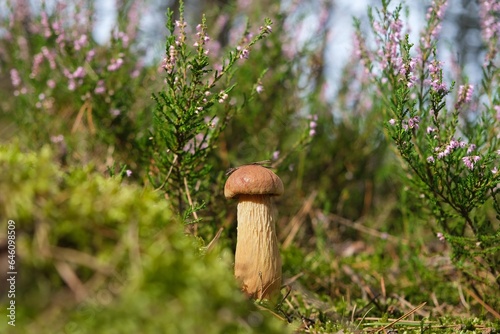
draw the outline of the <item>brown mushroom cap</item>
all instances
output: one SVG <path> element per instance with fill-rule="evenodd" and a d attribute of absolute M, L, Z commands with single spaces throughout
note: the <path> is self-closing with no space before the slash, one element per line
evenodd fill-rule
<path fill-rule="evenodd" d="M 246 165 L 236 169 L 227 179 L 224 190 L 224 194 L 226 198 L 233 198 L 239 195 L 261 195 L 278 196 L 283 194 L 284 190 L 283 184 L 280 178 L 273 172 L 269 169 L 258 165 Z"/>

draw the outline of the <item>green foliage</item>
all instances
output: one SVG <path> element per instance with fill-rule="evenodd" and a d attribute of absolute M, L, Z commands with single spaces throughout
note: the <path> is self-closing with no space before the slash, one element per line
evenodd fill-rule
<path fill-rule="evenodd" d="M 438 60 L 436 48 L 437 35 L 436 28 L 441 20 L 444 2 L 438 1 L 428 11 L 430 19 L 424 29 L 417 51 L 413 52 L 408 34 L 403 37 L 402 22 L 400 18 L 401 5 L 392 12 L 388 9 L 389 0 L 377 12 L 377 18 L 371 13 L 371 26 L 378 45 L 382 46 L 381 52 L 367 51 L 364 56 L 387 107 L 387 132 L 405 163 L 408 183 L 424 200 L 428 207 L 427 214 L 436 220 L 438 237 L 449 242 L 453 250 L 452 258 L 472 285 L 477 284 L 484 286 L 485 297 L 494 305 L 500 305 L 498 298 L 492 296 L 488 291 L 496 291 L 500 286 L 500 254 L 498 245 L 500 241 L 500 225 L 491 216 L 492 202 L 496 203 L 500 178 L 497 167 L 500 161 L 498 138 L 495 129 L 498 125 L 491 116 L 492 105 L 485 104 L 480 114 L 471 116 L 466 113 L 472 101 L 473 87 L 463 78 L 457 78 L 465 83 L 459 87 L 453 104 L 446 98 L 454 91 L 454 83 L 448 86 L 444 79 L 442 63 Z M 498 100 L 498 93 L 492 87 L 491 82 L 497 82 L 500 71 L 491 62 L 484 70 L 485 76 L 477 100 L 491 96 Z"/>
<path fill-rule="evenodd" d="M 13 217 L 16 223 L 17 260 L 19 273 L 16 285 L 17 325 L 28 332 L 107 333 L 163 332 L 168 333 L 193 332 L 222 333 L 262 331 L 280 333 L 285 330 L 280 322 L 255 308 L 240 292 L 229 268 L 231 257 L 227 251 L 213 252 L 204 256 L 200 254 L 195 240 L 180 233 L 180 227 L 167 205 L 153 191 L 128 184 L 118 178 L 106 178 L 91 170 L 78 168 L 63 173 L 53 161 L 53 155 L 47 146 L 39 152 L 22 153 L 16 145 L 1 145 L 0 150 L 0 211 L 2 215 L 2 230 L 6 229 L 6 217 Z M 67 312 L 64 316 L 56 315 L 61 306 Z M 0 327 L 4 333 L 8 325 L 2 320 Z"/>
<path fill-rule="evenodd" d="M 201 182 L 213 168 L 207 160 L 208 155 L 215 149 L 220 134 L 227 125 L 236 110 L 235 106 L 227 105 L 226 101 L 235 84 L 231 83 L 231 78 L 239 59 L 247 59 L 252 46 L 271 32 L 271 22 L 267 19 L 260 32 L 251 40 L 242 40 L 242 45 L 234 48 L 224 59 L 220 60 L 221 68 L 215 69 L 211 66 L 207 44 L 210 39 L 207 34 L 207 25 L 205 16 L 198 26 L 193 49 L 187 45 L 192 42 L 186 34 L 187 24 L 184 20 L 184 9 L 182 1 L 179 12 L 180 18 L 174 21 L 172 9 L 167 12 L 167 28 L 169 32 L 166 42 L 166 54 L 162 66 L 166 72 L 165 87 L 163 91 L 152 95 L 157 104 L 154 116 L 154 131 L 151 140 L 154 173 L 150 173 L 154 185 L 165 192 L 179 214 L 185 214 L 185 210 L 193 210 L 194 204 L 190 194 L 196 192 L 202 197 L 210 185 L 206 182 Z M 217 116 L 216 104 L 226 104 L 222 115 Z"/>

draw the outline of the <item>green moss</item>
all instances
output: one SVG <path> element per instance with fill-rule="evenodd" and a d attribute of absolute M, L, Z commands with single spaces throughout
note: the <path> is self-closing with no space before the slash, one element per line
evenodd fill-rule
<path fill-rule="evenodd" d="M 224 250 L 201 255 L 196 240 L 183 234 L 180 225 L 170 212 L 168 204 L 151 190 L 123 183 L 118 179 L 104 177 L 88 168 L 63 171 L 54 163 L 50 149 L 46 147 L 39 152 L 22 153 L 15 145 L 0 146 L 0 209 L 7 219 L 3 219 L 1 228 L 5 231 L 8 218 L 16 222 L 17 265 L 16 300 L 17 328 L 22 327 L 28 332 L 45 333 L 185 333 L 284 332 L 284 324 L 259 310 L 240 293 L 232 274 L 230 252 Z M 1 321 L 0 332 L 14 329 Z"/>

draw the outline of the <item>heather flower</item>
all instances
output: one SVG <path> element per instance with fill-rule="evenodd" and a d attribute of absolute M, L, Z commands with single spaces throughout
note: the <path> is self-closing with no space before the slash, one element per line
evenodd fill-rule
<path fill-rule="evenodd" d="M 122 58 L 118 58 L 116 59 L 111 59 L 111 63 L 112 64 L 108 65 L 107 70 L 111 72 L 118 70 L 123 64 L 124 62 Z"/>
<path fill-rule="evenodd" d="M 50 26 L 47 13 L 44 11 L 43 10 L 40 14 L 41 18 L 41 24 L 44 29 L 44 36 L 45 38 L 49 38 L 52 34 L 51 29 L 50 31 Z"/>
<path fill-rule="evenodd" d="M 462 85 L 459 87 L 458 94 L 458 100 L 456 104 L 455 103 L 455 108 L 458 109 L 465 103 L 469 103 L 472 99 L 472 95 L 474 90 L 474 86 L 469 84 L 470 85 Z"/>
<path fill-rule="evenodd" d="M 68 88 L 70 91 L 74 91 L 76 88 L 76 82 L 72 79 L 70 79 L 68 84 Z"/>
<path fill-rule="evenodd" d="M 99 80 L 97 83 L 95 90 L 94 88 L 94 93 L 99 95 L 105 93 L 106 89 L 104 85 L 104 80 Z"/>
<path fill-rule="evenodd" d="M 498 1 L 490 0 L 479 0 L 480 12 L 480 19 L 482 33 L 484 41 L 488 42 L 492 40 L 497 39 L 500 35 L 500 23 L 498 17 L 500 14 L 500 4 Z"/>
<path fill-rule="evenodd" d="M 57 69 L 56 68 L 55 54 L 53 50 L 52 52 L 45 46 L 41 48 L 41 51 L 42 53 L 49 63 L 50 68 L 53 70 Z"/>
<path fill-rule="evenodd" d="M 130 177 L 132 175 L 132 171 L 129 169 L 128 168 L 125 172 L 127 177 Z"/>
<path fill-rule="evenodd" d="M 392 126 L 395 125 L 396 121 L 395 119 L 391 119 L 387 122 Z"/>
<path fill-rule="evenodd" d="M 263 92 L 264 90 L 264 88 L 262 84 L 258 84 L 255 89 L 257 90 L 255 91 L 259 94 Z"/>
<path fill-rule="evenodd" d="M 73 72 L 72 77 L 73 78 L 83 78 L 85 75 L 85 71 L 83 67 L 80 66 Z"/>
<path fill-rule="evenodd" d="M 426 28 L 422 31 L 420 39 L 419 54 L 421 57 L 424 50 L 430 50 L 432 42 L 436 40 L 439 33 L 442 27 L 440 22 L 441 22 L 444 16 L 445 10 L 448 4 L 446 0 L 434 0 L 431 5 L 428 9 L 426 16 L 427 24 Z"/>
<path fill-rule="evenodd" d="M 30 78 L 34 78 L 38 75 L 41 63 L 43 62 L 44 56 L 42 53 L 38 53 L 33 57 L 33 61 L 32 70 L 30 76 Z"/>
<path fill-rule="evenodd" d="M 115 117 L 119 116 L 121 113 L 121 111 L 120 110 L 115 108 L 116 109 L 111 109 L 110 112 L 111 115 Z"/>
<path fill-rule="evenodd" d="M 462 160 L 464 164 L 467 168 L 471 170 L 474 168 L 474 164 L 481 159 L 480 158 L 479 156 L 466 156 L 462 158 Z"/>
<path fill-rule="evenodd" d="M 241 52 L 239 56 L 240 59 L 248 59 L 249 55 L 249 50 L 246 48 L 245 47 L 242 51 L 241 48 L 239 47 L 236 49 L 239 51 L 241 50 Z"/>
<path fill-rule="evenodd" d="M 436 235 L 439 240 L 441 241 L 445 241 L 445 238 L 443 234 L 444 233 L 438 232 Z"/>
<path fill-rule="evenodd" d="M 427 162 L 430 163 L 434 163 L 435 161 L 434 157 L 433 156 L 429 156 L 428 158 L 427 156 Z"/>
<path fill-rule="evenodd" d="M 496 117 L 497 121 L 500 121 L 500 105 L 497 105 L 493 107 L 496 112 Z"/>
<path fill-rule="evenodd" d="M 19 73 L 16 69 L 11 69 L 10 72 L 11 82 L 14 88 L 20 86 L 21 82 L 21 79 Z"/>
<path fill-rule="evenodd" d="M 476 148 L 476 145 L 474 144 L 470 144 L 467 150 L 467 154 L 469 154 L 473 152 Z"/>
<path fill-rule="evenodd" d="M 129 37 L 126 33 L 122 31 L 118 31 L 114 36 L 116 40 L 120 40 L 122 42 L 122 46 L 125 48 L 129 47 L 128 46 L 129 41 Z"/>
<path fill-rule="evenodd" d="M 74 41 L 74 49 L 77 51 L 81 50 L 87 43 L 87 40 L 88 38 L 86 34 L 82 34 L 78 39 Z"/>
<path fill-rule="evenodd" d="M 222 91 L 222 92 L 219 93 L 219 98 L 218 102 L 221 103 L 222 103 L 228 98 L 228 94 L 226 94 L 226 93 Z"/>
<path fill-rule="evenodd" d="M 417 129 L 419 128 L 419 124 L 420 120 L 419 116 L 414 116 L 414 117 L 409 119 L 408 122 L 408 127 L 411 129 Z"/>
<path fill-rule="evenodd" d="M 59 143 L 64 141 L 64 136 L 61 134 L 60 134 L 56 136 L 51 136 L 50 139 L 52 143 Z"/>
<path fill-rule="evenodd" d="M 91 62 L 95 56 L 95 54 L 96 54 L 94 49 L 92 49 L 88 51 L 86 55 L 85 61 L 87 62 Z"/>
<path fill-rule="evenodd" d="M 219 121 L 219 118 L 217 117 L 211 118 L 207 116 L 203 119 L 210 128 L 215 128 Z"/>
<path fill-rule="evenodd" d="M 170 45 L 169 50 L 168 56 L 164 58 L 162 62 L 162 66 L 166 71 L 169 75 L 173 72 L 176 62 L 177 52 L 176 48 L 172 45 Z"/>
<path fill-rule="evenodd" d="M 279 150 L 275 150 L 277 151 L 274 151 L 272 155 L 272 159 L 273 161 L 277 161 L 278 160 L 280 155 L 280 151 Z"/>
<path fill-rule="evenodd" d="M 457 140 L 453 139 L 450 142 L 449 147 L 452 149 L 458 148 L 460 145 L 460 144 Z"/>
<path fill-rule="evenodd" d="M 434 132 L 435 130 L 436 132 L 436 129 L 432 127 L 428 126 L 426 130 L 427 134 L 430 134 Z"/>

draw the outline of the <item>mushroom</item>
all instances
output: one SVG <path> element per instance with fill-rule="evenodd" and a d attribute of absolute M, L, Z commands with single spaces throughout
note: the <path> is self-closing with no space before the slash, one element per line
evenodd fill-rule
<path fill-rule="evenodd" d="M 277 217 L 277 211 L 273 203 L 272 197 L 281 195 L 284 191 L 283 184 L 279 177 L 270 170 L 259 165 L 245 165 L 236 169 L 227 179 L 224 190 L 225 198 L 238 198 L 237 213 L 237 240 L 235 256 L 235 277 L 242 283 L 242 289 L 248 296 L 258 299 L 270 299 L 280 291 L 282 276 L 282 265 L 278 245 L 275 226 Z"/>

